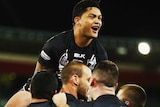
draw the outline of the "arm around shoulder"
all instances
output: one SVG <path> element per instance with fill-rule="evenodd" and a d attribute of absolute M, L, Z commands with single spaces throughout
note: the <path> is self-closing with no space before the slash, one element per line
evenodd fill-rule
<path fill-rule="evenodd" d="M 31 93 L 28 91 L 19 91 L 13 95 L 7 102 L 4 107 L 26 107 L 30 104 L 31 100 Z"/>

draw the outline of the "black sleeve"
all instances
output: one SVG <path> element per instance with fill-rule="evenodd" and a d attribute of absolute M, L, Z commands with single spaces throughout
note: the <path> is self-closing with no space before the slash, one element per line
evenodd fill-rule
<path fill-rule="evenodd" d="M 104 48 L 102 44 L 97 40 L 96 45 L 97 49 L 98 61 L 98 62 L 102 60 L 108 60 L 108 57 L 107 52 Z"/>
<path fill-rule="evenodd" d="M 56 47 L 55 43 L 53 44 L 54 41 L 47 41 L 42 48 L 41 52 L 38 59 L 38 62 L 44 66 L 48 68 L 50 68 L 57 69 L 58 59 L 58 51 Z"/>

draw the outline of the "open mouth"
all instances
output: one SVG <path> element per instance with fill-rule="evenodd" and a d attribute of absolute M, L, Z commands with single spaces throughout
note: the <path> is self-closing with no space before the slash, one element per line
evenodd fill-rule
<path fill-rule="evenodd" d="M 99 27 L 98 26 L 94 26 L 91 28 L 95 31 L 98 31 Z"/>

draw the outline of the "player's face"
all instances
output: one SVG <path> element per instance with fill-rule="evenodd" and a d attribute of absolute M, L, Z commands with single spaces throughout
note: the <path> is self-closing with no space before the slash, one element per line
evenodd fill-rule
<path fill-rule="evenodd" d="M 98 33 L 102 25 L 102 16 L 101 12 L 98 8 L 94 7 L 90 7 L 90 9 L 89 7 L 85 13 L 82 13 L 84 14 L 80 17 L 79 24 L 80 30 L 82 34 L 90 38 L 94 38 L 98 37 Z"/>
<path fill-rule="evenodd" d="M 84 72 L 82 78 L 80 78 L 80 80 L 79 85 L 77 89 L 78 89 L 77 92 L 79 100 L 80 99 L 87 100 L 88 99 L 87 94 L 87 93 L 89 89 L 89 81 L 91 77 L 92 74 L 90 69 L 88 67 L 84 66 L 83 69 Z"/>

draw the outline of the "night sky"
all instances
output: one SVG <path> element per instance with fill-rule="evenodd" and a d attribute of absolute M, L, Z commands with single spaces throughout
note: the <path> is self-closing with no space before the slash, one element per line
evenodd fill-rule
<path fill-rule="evenodd" d="M 72 16 L 72 12 L 73 6 L 80 0 L 56 0 L 58 1 L 53 0 L 47 1 L 48 0 L 43 1 L 13 0 L 0 0 L 0 26 L 18 27 L 23 28 L 31 29 L 40 30 L 59 31 L 58 32 L 72 28 L 72 22 L 71 20 Z M 104 35 L 133 37 L 137 37 L 156 38 L 160 35 L 160 12 L 159 8 L 158 3 L 151 1 L 141 1 L 141 2 L 137 0 L 132 1 L 110 0 L 101 0 L 100 5 L 102 9 L 103 17 L 103 26 L 101 30 L 101 34 Z"/>

